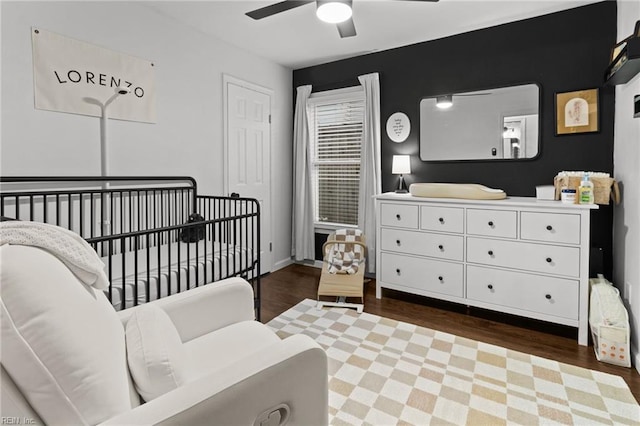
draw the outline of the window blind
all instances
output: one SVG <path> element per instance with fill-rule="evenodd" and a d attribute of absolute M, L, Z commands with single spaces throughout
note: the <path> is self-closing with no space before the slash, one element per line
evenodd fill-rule
<path fill-rule="evenodd" d="M 315 198 L 315 222 L 348 225 L 357 225 L 361 150 L 364 114 L 364 102 L 361 96 L 351 94 L 348 98 L 312 103 L 310 108 L 313 133 L 311 138 L 312 150 L 312 176 Z"/>

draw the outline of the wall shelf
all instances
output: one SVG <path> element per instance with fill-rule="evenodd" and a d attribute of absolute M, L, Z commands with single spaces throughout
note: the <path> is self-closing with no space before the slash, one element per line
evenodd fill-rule
<path fill-rule="evenodd" d="M 625 84 L 640 72 L 640 37 L 633 37 L 628 40 L 625 47 L 623 49 L 616 57 L 607 68 L 605 75 L 605 85 L 614 85 Z"/>

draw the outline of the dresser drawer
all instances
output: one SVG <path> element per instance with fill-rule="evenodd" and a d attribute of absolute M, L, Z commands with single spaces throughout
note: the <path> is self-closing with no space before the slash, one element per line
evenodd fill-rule
<path fill-rule="evenodd" d="M 579 282 L 574 280 L 546 277 L 530 274 L 479 267 L 468 265 L 467 270 L 467 299 L 503 306 L 574 320 L 578 320 L 578 304 Z"/>
<path fill-rule="evenodd" d="M 570 244 L 580 244 L 580 216 L 575 214 L 538 213 L 536 212 L 521 212 L 521 238 L 528 240 L 565 243 Z"/>
<path fill-rule="evenodd" d="M 388 253 L 382 253 L 380 269 L 383 282 L 412 288 L 424 291 L 440 293 L 459 297 L 463 297 L 463 265 L 435 260 L 405 256 Z"/>
<path fill-rule="evenodd" d="M 381 215 L 380 222 L 382 226 L 390 226 L 411 229 L 418 229 L 418 206 L 414 205 L 396 204 L 384 203 L 386 204 L 381 204 Z"/>
<path fill-rule="evenodd" d="M 493 266 L 498 266 L 572 277 L 579 277 L 580 251 L 578 247 L 568 247 L 531 243 L 467 237 L 467 262 L 476 263 Z"/>
<path fill-rule="evenodd" d="M 469 209 L 467 212 L 467 234 L 476 235 L 498 237 L 513 238 L 517 237 L 517 211 L 490 210 L 482 209 Z"/>
<path fill-rule="evenodd" d="M 418 232 L 387 228 L 381 229 L 381 250 L 418 255 L 434 257 L 443 259 L 463 261 L 463 236 Z"/>
<path fill-rule="evenodd" d="M 421 218 L 421 229 L 426 230 L 457 233 L 463 233 L 464 227 L 463 219 L 464 217 L 462 208 L 435 207 L 431 206 L 422 206 L 420 210 Z"/>

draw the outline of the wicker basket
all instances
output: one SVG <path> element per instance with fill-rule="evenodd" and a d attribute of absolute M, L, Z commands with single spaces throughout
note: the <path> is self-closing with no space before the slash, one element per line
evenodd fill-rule
<path fill-rule="evenodd" d="M 620 203 L 620 196 L 618 184 L 616 180 L 612 178 L 591 177 L 590 179 L 594 186 L 594 200 L 595 204 L 608 205 L 610 199 L 614 201 L 616 205 Z M 559 201 L 561 193 L 561 189 L 565 187 L 570 189 L 574 189 L 577 191 L 582 179 L 581 177 L 565 176 L 561 177 L 557 176 L 554 178 L 555 194 L 555 199 Z M 579 198 L 577 195 L 575 204 L 579 204 Z"/>

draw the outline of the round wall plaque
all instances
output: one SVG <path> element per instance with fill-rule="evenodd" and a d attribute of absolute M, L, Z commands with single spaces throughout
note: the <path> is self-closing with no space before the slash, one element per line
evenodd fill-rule
<path fill-rule="evenodd" d="M 394 142 L 398 143 L 402 142 L 406 140 L 410 132 L 410 121 L 407 115 L 401 112 L 397 112 L 390 115 L 388 119 L 386 125 L 386 129 L 388 137 Z"/>

